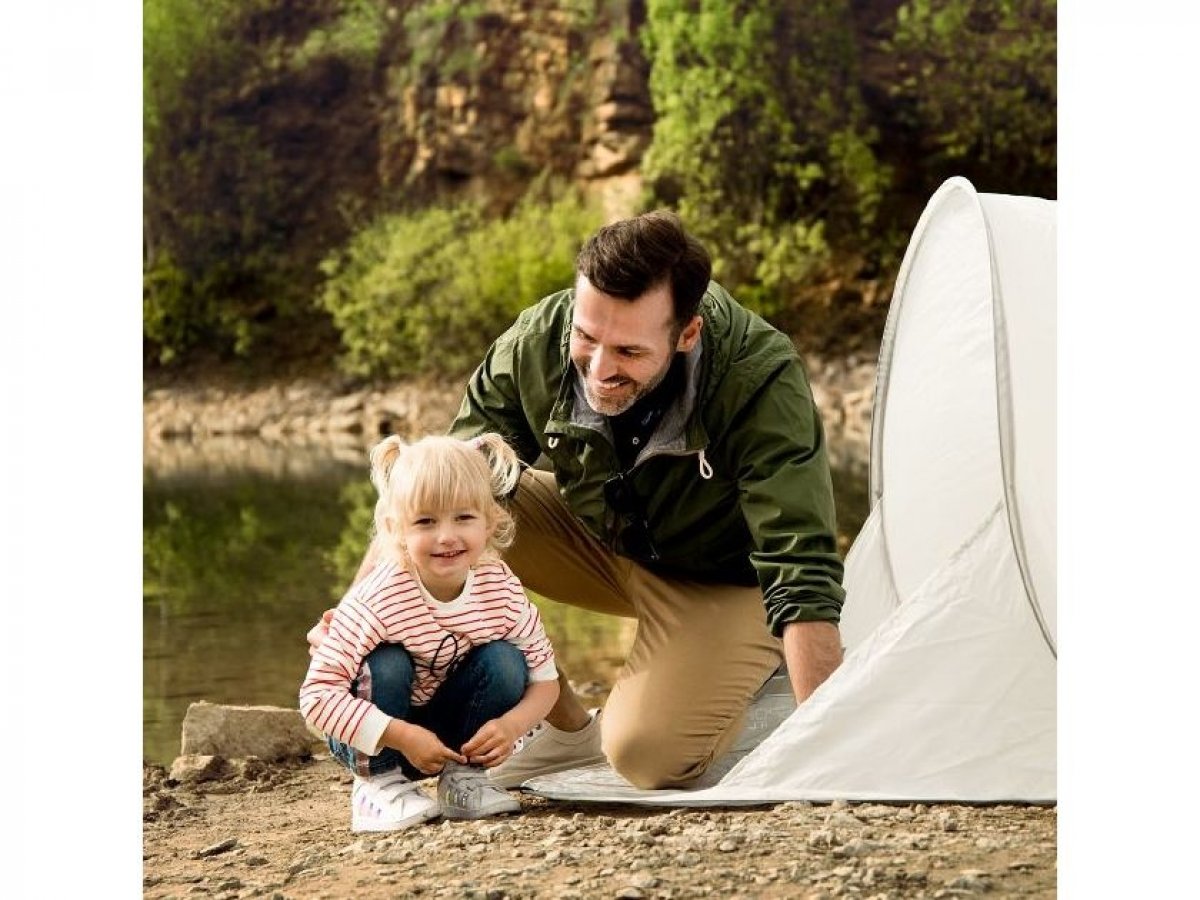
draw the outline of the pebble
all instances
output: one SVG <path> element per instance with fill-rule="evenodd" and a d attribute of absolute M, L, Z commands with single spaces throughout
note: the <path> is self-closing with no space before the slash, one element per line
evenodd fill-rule
<path fill-rule="evenodd" d="M 867 855 L 880 847 L 877 843 L 856 838 L 848 841 L 844 844 L 834 849 L 834 856 L 843 856 L 862 857 Z"/>
<path fill-rule="evenodd" d="M 811 848 L 830 848 L 834 846 L 835 840 L 833 831 L 829 829 L 819 829 L 810 833 L 807 840 L 807 845 Z"/>
<path fill-rule="evenodd" d="M 863 823 L 853 815 L 847 812 L 834 812 L 826 818 L 826 824 L 844 828 L 859 828 Z"/>
<path fill-rule="evenodd" d="M 987 873 L 977 870 L 965 870 L 947 884 L 950 889 L 963 889 L 973 891 L 987 891 L 991 886 L 987 879 Z"/>
<path fill-rule="evenodd" d="M 215 856 L 229 851 L 238 846 L 237 838 L 231 837 L 193 853 L 193 858 L 205 858 Z"/>

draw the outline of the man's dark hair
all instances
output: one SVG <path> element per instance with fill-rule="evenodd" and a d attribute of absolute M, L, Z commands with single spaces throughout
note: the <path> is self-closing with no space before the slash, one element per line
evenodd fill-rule
<path fill-rule="evenodd" d="M 665 281 L 669 283 L 677 326 L 682 327 L 695 315 L 711 276 L 711 259 L 703 245 L 684 230 L 678 216 L 666 210 L 657 210 L 603 227 L 587 241 L 577 256 L 576 271 L 603 293 L 631 301 Z"/>

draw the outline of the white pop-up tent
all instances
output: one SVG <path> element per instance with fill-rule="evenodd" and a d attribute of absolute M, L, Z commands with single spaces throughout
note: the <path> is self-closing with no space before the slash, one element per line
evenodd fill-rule
<path fill-rule="evenodd" d="M 967 180 L 952 177 L 933 195 L 913 234 L 898 277 L 879 358 L 871 440 L 871 512 L 847 558 L 842 632 L 848 655 L 835 674 L 714 785 L 691 791 L 640 791 L 583 770 L 531 781 L 527 786 L 549 797 L 683 805 L 735 805 L 791 800 L 988 801 L 1052 802 L 1056 796 L 1056 523 L 1055 432 L 1056 204 L 1037 198 L 977 193 Z"/>

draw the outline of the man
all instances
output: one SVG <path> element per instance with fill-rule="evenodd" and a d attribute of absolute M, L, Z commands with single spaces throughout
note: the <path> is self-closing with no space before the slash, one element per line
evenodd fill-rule
<path fill-rule="evenodd" d="M 803 368 L 789 338 L 737 304 L 711 277 L 710 257 L 673 214 L 659 211 L 606 226 L 590 239 L 577 258 L 575 286 L 528 307 L 490 349 L 471 379 L 451 432 L 460 438 L 494 430 L 505 436 L 525 463 L 542 465 L 526 470 L 511 501 L 518 535 L 506 559 L 528 588 L 553 600 L 639 620 L 634 644 L 602 714 L 588 715 L 560 673 L 560 698 L 542 726 L 511 759 L 488 772 L 500 786 L 516 786 L 528 778 L 605 759 L 633 785 L 644 788 L 684 787 L 732 747 L 753 696 L 785 659 L 795 699 L 802 703 L 841 662 L 842 564 L 836 550 L 834 503 L 821 423 Z"/>

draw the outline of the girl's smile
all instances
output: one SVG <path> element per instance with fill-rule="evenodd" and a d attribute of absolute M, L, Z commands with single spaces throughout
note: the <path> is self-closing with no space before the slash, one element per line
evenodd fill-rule
<path fill-rule="evenodd" d="M 450 510 L 419 510 L 407 519 L 403 528 L 404 546 L 408 557 L 426 589 L 439 601 L 447 602 L 453 600 L 461 593 L 468 573 L 486 549 L 491 529 L 482 510 L 466 507 Z"/>

